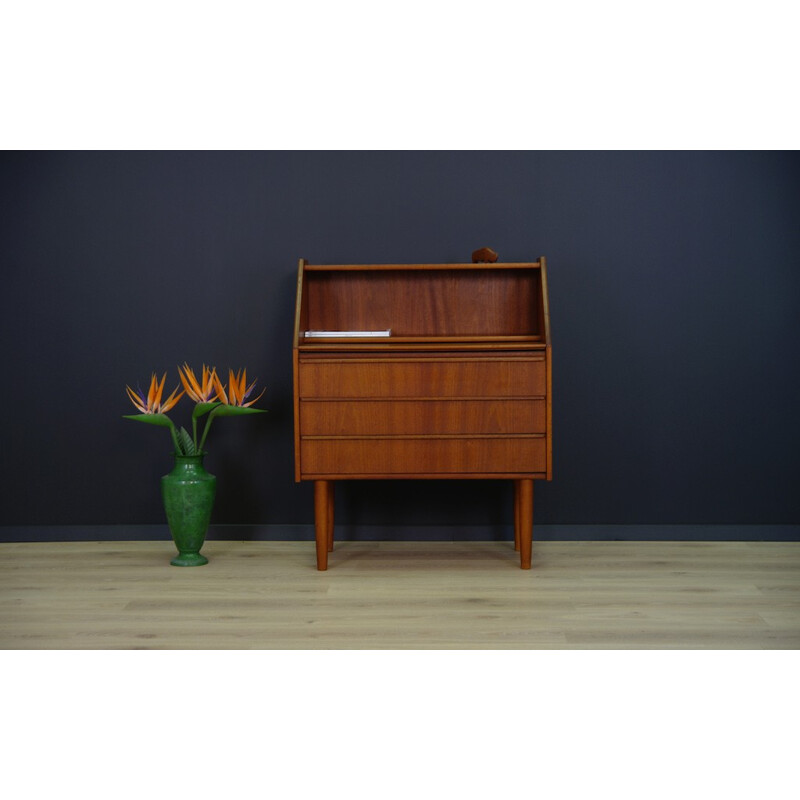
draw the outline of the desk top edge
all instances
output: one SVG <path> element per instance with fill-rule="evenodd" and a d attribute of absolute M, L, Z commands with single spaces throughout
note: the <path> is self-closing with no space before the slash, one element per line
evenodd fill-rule
<path fill-rule="evenodd" d="M 304 271 L 389 271 L 454 270 L 478 270 L 541 269 L 541 261 L 534 262 L 452 263 L 411 264 L 317 264 L 303 263 Z"/>

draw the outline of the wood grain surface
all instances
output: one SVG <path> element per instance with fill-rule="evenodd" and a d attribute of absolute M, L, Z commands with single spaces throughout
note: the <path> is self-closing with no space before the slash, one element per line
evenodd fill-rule
<path fill-rule="evenodd" d="M 443 478 L 511 478 L 515 480 L 515 539 L 523 571 L 531 568 L 531 529 L 533 521 L 533 480 L 552 476 L 552 378 L 545 262 L 484 265 L 312 265 L 299 260 L 293 355 L 295 481 L 315 480 L 315 533 L 318 569 L 325 572 L 333 528 L 329 521 L 333 514 L 331 482 L 342 479 Z M 335 335 L 308 339 L 308 330 Z M 369 331 L 384 331 L 383 337 L 370 338 Z"/>
<path fill-rule="evenodd" d="M 4 649 L 131 649 L 800 649 L 800 543 L 685 542 L 540 542 L 534 547 L 532 571 L 513 569 L 518 557 L 511 543 L 340 542 L 329 556 L 333 569 L 320 573 L 314 565 L 314 542 L 207 542 L 203 550 L 211 562 L 200 568 L 178 568 L 168 565 L 175 549 L 170 541 L 35 543 L 0 544 L 0 646 Z"/>
<path fill-rule="evenodd" d="M 546 389 L 546 364 L 543 358 L 533 359 L 505 357 L 481 358 L 450 357 L 405 359 L 396 357 L 383 359 L 347 359 L 337 358 L 309 360 L 301 356 L 298 388 L 299 398 L 454 397 L 544 397 Z"/>
<path fill-rule="evenodd" d="M 546 470 L 546 441 L 543 435 L 519 436 L 515 438 L 489 437 L 450 438 L 439 436 L 426 438 L 404 437 L 350 437 L 344 438 L 304 437 L 301 441 L 301 457 L 305 474 L 341 478 L 350 475 L 371 475 L 375 477 L 398 475 L 480 475 L 488 477 L 498 474 L 543 474 Z"/>
<path fill-rule="evenodd" d="M 376 330 L 391 329 L 394 336 L 464 336 L 537 334 L 539 321 L 536 312 L 538 303 L 539 271 L 493 268 L 459 270 L 432 268 L 411 270 L 382 270 L 307 272 L 306 285 L 309 324 L 318 330 Z"/>
<path fill-rule="evenodd" d="M 504 398 L 473 400 L 391 399 L 385 400 L 302 400 L 299 405 L 300 428 L 304 436 L 327 435 L 464 434 L 493 434 L 546 433 L 546 404 L 543 398 L 524 400 Z"/>

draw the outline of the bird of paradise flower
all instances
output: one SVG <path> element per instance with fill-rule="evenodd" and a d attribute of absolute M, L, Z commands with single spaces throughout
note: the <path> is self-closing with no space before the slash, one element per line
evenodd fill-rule
<path fill-rule="evenodd" d="M 138 386 L 136 391 L 126 385 L 128 397 L 140 413 L 132 415 L 124 415 L 125 418 L 169 428 L 176 455 L 197 455 L 202 453 L 213 420 L 218 416 L 236 416 L 255 413 L 263 413 L 265 409 L 256 409 L 251 406 L 263 395 L 264 389 L 255 399 L 249 400 L 256 384 L 254 380 L 248 387 L 245 368 L 235 373 L 230 369 L 227 388 L 220 380 L 214 367 L 203 365 L 199 380 L 190 366 L 186 363 L 177 369 L 184 390 L 179 386 L 162 402 L 166 373 L 158 380 L 156 374 L 152 375 L 150 386 L 146 395 Z M 192 415 L 192 434 L 183 427 L 178 429 L 166 413 L 174 407 L 185 393 L 196 403 Z M 202 435 L 198 441 L 197 423 L 205 415 L 206 421 Z"/>

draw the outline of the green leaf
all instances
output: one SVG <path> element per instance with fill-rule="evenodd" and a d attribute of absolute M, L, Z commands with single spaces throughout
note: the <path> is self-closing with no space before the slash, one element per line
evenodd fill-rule
<path fill-rule="evenodd" d="M 123 415 L 123 418 L 143 422 L 150 424 L 166 427 L 171 427 L 173 422 L 164 414 L 136 414 L 134 415 Z"/>
<path fill-rule="evenodd" d="M 178 439 L 183 455 L 191 456 L 196 455 L 196 448 L 193 440 L 191 436 L 185 428 L 181 427 L 178 433 Z"/>
<path fill-rule="evenodd" d="M 216 407 L 221 404 L 218 402 L 208 402 L 206 403 L 200 403 L 196 404 L 195 408 L 192 414 L 193 419 L 197 419 L 201 417 Z"/>
<path fill-rule="evenodd" d="M 220 404 L 213 412 L 213 416 L 238 416 L 256 413 L 266 413 L 266 409 L 261 409 L 249 407 L 245 407 Z"/>

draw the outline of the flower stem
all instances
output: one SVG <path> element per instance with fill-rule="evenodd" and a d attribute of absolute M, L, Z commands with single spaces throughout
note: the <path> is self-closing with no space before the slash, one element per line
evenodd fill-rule
<path fill-rule="evenodd" d="M 215 409 L 208 414 L 207 421 L 205 425 L 203 434 L 199 445 L 198 452 L 202 452 L 205 442 L 207 436 L 212 422 L 215 415 Z"/>
<path fill-rule="evenodd" d="M 174 424 L 169 420 L 169 428 L 175 449 L 176 454 L 180 455 L 184 453 L 179 443 L 176 430 Z"/>

